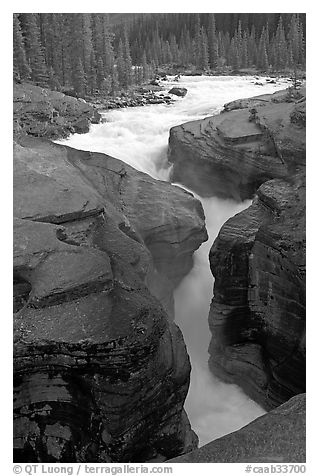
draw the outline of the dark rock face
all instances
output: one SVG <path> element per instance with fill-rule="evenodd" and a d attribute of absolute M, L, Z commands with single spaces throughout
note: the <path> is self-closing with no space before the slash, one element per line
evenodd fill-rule
<path fill-rule="evenodd" d="M 227 221 L 221 230 L 210 252 L 211 271 L 215 277 L 214 294 L 209 319 L 212 335 L 209 364 L 212 372 L 224 380 L 239 384 L 247 394 L 267 409 L 273 408 L 297 394 L 305 391 L 305 154 L 306 147 L 305 140 L 305 89 L 299 89 L 294 97 L 291 91 L 281 91 L 274 94 L 235 101 L 225 106 L 225 112 L 217 116 L 171 128 L 170 141 L 170 159 L 173 164 L 172 181 L 181 182 L 203 196 L 213 195 L 240 200 L 251 197 L 258 191 L 251 207 Z"/>
<path fill-rule="evenodd" d="M 178 87 L 174 87 L 169 90 L 169 94 L 172 94 L 178 96 L 183 97 L 187 94 L 187 90 L 186 88 Z"/>
<path fill-rule="evenodd" d="M 287 177 L 299 170 L 305 164 L 305 130 L 300 111 L 301 105 L 291 101 L 286 92 L 235 101 L 224 107 L 229 112 L 173 127 L 170 132 L 169 145 L 169 159 L 173 166 L 171 180 L 185 185 L 203 196 L 216 196 L 238 200 L 250 199 L 260 185 L 270 179 Z M 255 120 L 251 120 L 250 107 L 256 110 Z"/>
<path fill-rule="evenodd" d="M 214 294 L 209 319 L 212 336 L 209 351 L 211 355 L 209 364 L 212 371 L 224 380 L 239 384 L 247 394 L 267 409 L 273 408 L 297 394 L 305 391 L 305 178 L 302 173 L 288 180 L 272 180 L 262 185 L 250 207 L 227 221 L 222 228 L 210 251 L 210 261 L 212 273 L 215 277 Z"/>
<path fill-rule="evenodd" d="M 247 462 L 254 463 L 306 463 L 306 402 L 305 393 L 294 397 L 284 404 L 252 422 L 241 429 L 223 437 L 187 454 L 169 461 L 173 463 L 243 463 Z"/>
<path fill-rule="evenodd" d="M 193 251 L 207 238 L 201 205 L 193 196 L 168 184 L 156 181 L 117 160 L 102 154 L 79 151 L 42 140 L 24 137 L 15 145 L 14 191 L 14 296 L 15 305 L 14 328 L 14 437 L 15 461 L 33 462 L 112 461 L 145 461 L 161 454 L 165 459 L 196 448 L 197 439 L 191 429 L 183 407 L 189 384 L 190 365 L 181 333 L 175 324 L 170 323 L 151 286 L 156 273 L 165 281 L 167 294 L 172 293 L 172 287 L 188 272 Z"/>
<path fill-rule="evenodd" d="M 88 132 L 90 123 L 98 123 L 100 119 L 99 113 L 82 99 L 77 99 L 59 92 L 54 91 L 29 84 L 14 84 L 13 95 L 13 105 L 14 133 L 20 135 L 28 134 L 33 136 L 51 138 L 66 137 L 71 133 L 83 133 Z"/>

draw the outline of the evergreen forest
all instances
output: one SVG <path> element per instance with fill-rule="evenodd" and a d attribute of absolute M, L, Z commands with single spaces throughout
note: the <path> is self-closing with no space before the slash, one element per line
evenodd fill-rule
<path fill-rule="evenodd" d="M 111 95 L 146 82 L 161 70 L 174 74 L 187 71 L 195 73 L 222 74 L 250 69 L 268 73 L 274 72 L 281 73 L 305 70 L 305 14 L 279 13 L 157 13 L 134 14 L 76 13 L 14 13 L 13 18 L 13 73 L 15 82 L 29 81 L 38 85 L 80 96 L 102 93 Z"/>

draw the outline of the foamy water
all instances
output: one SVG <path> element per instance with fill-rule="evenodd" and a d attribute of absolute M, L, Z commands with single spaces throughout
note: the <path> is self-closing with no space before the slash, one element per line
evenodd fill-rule
<path fill-rule="evenodd" d="M 166 83 L 168 91 L 173 85 L 187 88 L 188 92 L 185 98 L 178 98 L 172 105 L 153 105 L 109 111 L 103 114 L 104 123 L 92 125 L 89 134 L 74 134 L 68 139 L 57 142 L 79 149 L 102 152 L 120 159 L 139 170 L 145 172 L 158 179 L 169 180 L 169 167 L 167 161 L 167 153 L 169 130 L 173 126 L 220 112 L 225 103 L 235 99 L 270 93 L 288 86 L 284 79 L 276 84 L 269 84 L 263 79 L 264 87 L 254 85 L 255 78 L 249 77 L 181 77 L 179 83 L 172 82 Z M 208 348 L 210 337 L 208 322 L 209 305 L 212 297 L 213 277 L 210 271 L 208 257 L 209 250 L 223 222 L 249 205 L 249 201 L 239 204 L 231 200 L 222 200 L 215 197 L 205 199 L 198 197 L 202 202 L 205 212 L 209 241 L 203 244 L 194 255 L 194 266 L 175 292 L 175 308 L 176 322 L 182 330 L 192 364 L 191 383 L 185 406 L 193 428 L 200 438 L 200 445 L 240 428 L 265 412 L 245 395 L 238 386 L 223 383 L 213 376 L 208 369 Z"/>

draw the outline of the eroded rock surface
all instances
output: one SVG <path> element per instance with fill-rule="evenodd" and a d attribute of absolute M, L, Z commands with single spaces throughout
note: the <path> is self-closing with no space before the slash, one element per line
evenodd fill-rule
<path fill-rule="evenodd" d="M 14 157 L 14 304 L 14 437 L 15 461 L 33 462 L 42 461 L 145 461 L 156 457 L 169 458 L 196 447 L 197 439 L 191 429 L 183 407 L 189 384 L 190 365 L 182 335 L 176 325 L 170 322 L 151 285 L 155 274 L 162 276 L 168 295 L 190 267 L 192 253 L 207 237 L 200 203 L 191 195 L 179 189 L 157 181 L 108 156 L 75 150 L 43 140 L 25 137 L 15 144 Z M 171 299 L 162 295 L 164 304 Z"/>
<path fill-rule="evenodd" d="M 212 336 L 209 351 L 211 355 L 209 365 L 213 372 L 224 380 L 237 383 L 255 400 L 268 410 L 287 400 L 294 395 L 305 391 L 305 176 L 301 173 L 288 181 L 282 180 L 271 180 L 261 186 L 251 206 L 227 221 L 223 226 L 210 251 L 210 261 L 212 273 L 215 277 L 214 294 L 209 319 Z"/>
<path fill-rule="evenodd" d="M 200 448 L 185 455 L 169 461 L 175 463 L 276 463 L 306 463 L 306 402 L 305 393 L 294 397 L 284 404 L 268 413 L 260 417 L 241 429 L 214 441 Z"/>
<path fill-rule="evenodd" d="M 292 100 L 286 91 L 233 102 L 226 106 L 224 113 L 201 120 L 189 122 L 172 128 L 170 132 L 169 145 L 169 159 L 173 166 L 171 180 L 185 185 L 201 196 L 215 196 L 240 200 L 251 198 L 260 185 L 270 179 L 287 177 L 299 170 L 305 164 L 305 129 L 302 119 L 305 103 L 299 103 L 305 99 L 305 91 L 301 90 L 296 101 Z M 253 115 L 251 109 L 255 110 Z"/>
<path fill-rule="evenodd" d="M 82 99 L 77 99 L 59 92 L 26 83 L 22 84 L 18 84 L 14 83 L 13 94 L 13 105 L 14 133 L 20 135 L 26 134 L 38 137 L 54 138 L 65 137 L 72 133 L 84 133 L 89 131 L 90 123 L 99 123 L 100 116 L 96 109 L 87 103 Z"/>
<path fill-rule="evenodd" d="M 169 90 L 169 94 L 172 94 L 180 97 L 184 97 L 187 93 L 187 89 L 182 87 L 174 87 Z"/>

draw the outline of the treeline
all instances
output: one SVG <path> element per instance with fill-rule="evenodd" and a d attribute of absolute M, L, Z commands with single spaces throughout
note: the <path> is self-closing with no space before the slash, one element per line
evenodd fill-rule
<path fill-rule="evenodd" d="M 305 14 L 212 14 L 197 14 L 145 14 L 141 16 L 134 16 L 129 28 L 129 36 L 132 60 L 136 64 L 141 64 L 144 56 L 148 63 L 154 62 L 156 66 L 167 64 L 173 64 L 177 67 L 192 65 L 201 71 L 221 69 L 227 66 L 234 70 L 253 67 L 264 70 L 282 71 L 286 69 L 305 68 Z M 121 26 L 117 26 L 118 36 L 121 37 Z"/>
<path fill-rule="evenodd" d="M 304 68 L 305 64 L 305 15 L 295 14 L 135 14 L 130 17 L 126 15 L 124 21 L 111 26 L 112 14 L 62 13 L 15 13 L 13 19 L 14 79 L 21 81 L 31 81 L 36 84 L 58 90 L 69 90 L 80 96 L 102 92 L 115 95 L 120 89 L 127 89 L 134 85 L 143 83 L 153 76 L 159 67 L 168 66 L 176 70 L 191 69 L 210 72 L 223 70 L 227 67 L 236 70 L 243 68 L 256 67 L 265 71 L 274 70 L 278 71 L 295 68 Z"/>
<path fill-rule="evenodd" d="M 76 13 L 72 14 L 54 13 L 25 13 L 13 15 L 14 78 L 20 80 L 30 80 L 39 85 L 46 86 L 59 90 L 67 88 L 72 89 L 78 95 L 92 94 L 97 90 L 115 94 L 121 87 L 127 87 L 134 82 L 142 81 L 140 67 L 133 71 L 128 40 L 126 33 L 119 42 L 117 52 L 115 57 L 113 45 L 114 36 L 109 25 L 108 14 L 96 14 Z M 138 72 L 139 78 L 134 77 Z"/>

